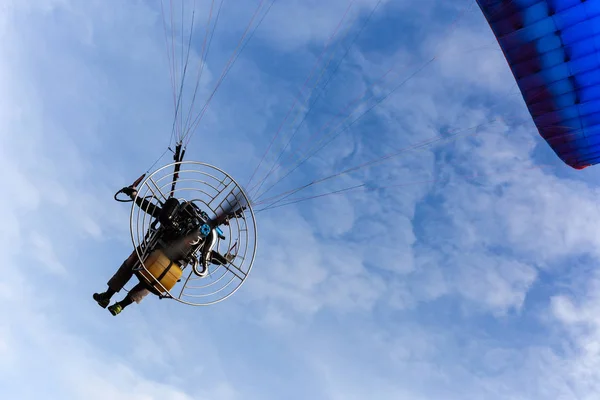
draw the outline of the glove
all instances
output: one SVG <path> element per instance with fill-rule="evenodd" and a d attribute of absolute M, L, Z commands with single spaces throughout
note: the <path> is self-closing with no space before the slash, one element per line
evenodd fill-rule
<path fill-rule="evenodd" d="M 132 198 L 134 198 L 137 194 L 137 190 L 133 187 L 129 186 L 131 187 L 126 187 L 122 189 L 122 192 L 128 196 Z"/>

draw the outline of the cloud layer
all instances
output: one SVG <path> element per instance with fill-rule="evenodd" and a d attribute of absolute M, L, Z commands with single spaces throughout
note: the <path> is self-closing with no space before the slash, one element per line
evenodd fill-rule
<path fill-rule="evenodd" d="M 0 18 L 0 31 L 5 44 L 0 51 L 0 166 L 6 191 L 0 203 L 3 263 L 0 293 L 0 397 L 32 398 L 283 399 L 592 399 L 598 391 L 598 284 L 597 186 L 588 171 L 570 172 L 554 157 L 532 127 L 504 59 L 476 6 L 467 1 L 452 6 L 431 0 L 417 7 L 411 2 L 354 1 L 332 45 L 331 67 L 319 82 L 328 85 L 322 96 L 309 84 L 256 176 L 265 176 L 297 124 L 304 119 L 267 186 L 292 168 L 304 141 L 328 123 L 346 130 L 269 192 L 271 196 L 392 153 L 387 162 L 352 171 L 298 193 L 299 198 L 364 184 L 366 188 L 258 213 L 260 247 L 252 274 L 240 291 L 225 303 L 201 310 L 151 298 L 114 319 L 90 300 L 129 252 L 128 209 L 110 199 L 116 190 L 136 178 L 162 153 L 171 133 L 173 107 L 160 3 L 63 2 L 8 1 Z M 219 165 L 244 181 L 248 180 L 350 2 L 276 2 L 217 93 L 189 147 L 190 157 Z M 225 3 L 199 86 L 202 100 L 209 95 L 256 5 L 235 8 Z M 200 6 L 190 65 L 198 66 L 208 6 Z M 348 104 L 363 94 L 372 100 L 360 104 L 350 120 Z M 355 42 L 353 38 L 376 4 L 378 8 Z M 175 2 L 173 15 L 178 26 L 181 3 Z M 396 87 L 384 101 L 350 124 Z M 328 81 L 349 44 L 346 57 Z"/>

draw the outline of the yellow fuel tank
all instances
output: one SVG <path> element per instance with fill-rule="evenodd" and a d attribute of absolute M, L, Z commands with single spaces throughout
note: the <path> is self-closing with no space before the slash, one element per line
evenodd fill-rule
<path fill-rule="evenodd" d="M 144 263 L 147 270 L 141 269 L 139 273 L 150 285 L 154 290 L 163 295 L 167 294 L 161 286 L 156 281 L 160 282 L 167 290 L 171 290 L 182 276 L 182 270 L 179 264 L 170 260 L 159 248 L 150 254 Z"/>

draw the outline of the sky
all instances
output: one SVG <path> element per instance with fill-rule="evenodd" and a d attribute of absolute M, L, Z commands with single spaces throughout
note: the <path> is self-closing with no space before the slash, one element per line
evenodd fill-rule
<path fill-rule="evenodd" d="M 0 359 L 0 399 L 259 399 L 596 399 L 600 383 L 600 237 L 597 233 L 599 180 L 594 166 L 578 172 L 564 165 L 538 135 L 491 30 L 474 1 L 276 0 L 218 88 L 188 146 L 185 158 L 215 164 L 245 184 L 259 165 L 255 183 L 277 165 L 264 188 L 283 178 L 268 194 L 278 194 L 390 154 L 396 156 L 309 187 L 295 197 L 309 197 L 363 184 L 364 188 L 257 212 L 258 250 L 250 277 L 232 297 L 212 307 L 193 307 L 151 296 L 114 317 L 91 300 L 130 252 L 129 205 L 115 202 L 111 196 L 146 171 L 169 144 L 174 111 L 163 15 L 175 32 L 174 53 L 181 57 L 192 18 L 192 2 L 175 2 L 146 1 L 4 0 L 0 8 L 0 164 L 4 194 L 1 200 Z M 196 114 L 212 92 L 258 4 L 263 4 L 252 26 L 257 25 L 271 1 L 224 1 L 200 81 Z M 209 13 L 213 24 L 220 1 L 196 1 L 189 64 L 195 74 L 200 62 Z M 286 177 L 315 133 L 334 140 Z M 188 97 L 197 83 L 193 73 L 182 88 Z"/>

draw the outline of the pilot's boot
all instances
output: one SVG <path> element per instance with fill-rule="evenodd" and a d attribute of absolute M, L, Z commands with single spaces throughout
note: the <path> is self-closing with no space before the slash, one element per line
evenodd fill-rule
<path fill-rule="evenodd" d="M 109 305 L 111 297 L 115 294 L 115 292 L 109 288 L 106 292 L 100 293 L 94 293 L 93 295 L 93 299 L 97 302 L 100 307 L 105 308 Z"/>
<path fill-rule="evenodd" d="M 118 315 L 121 312 L 129 305 L 133 303 L 133 299 L 128 294 L 124 299 L 119 302 L 117 302 L 109 307 L 108 308 L 109 312 L 114 316 Z"/>

